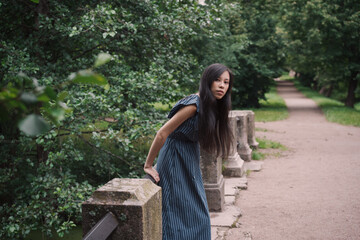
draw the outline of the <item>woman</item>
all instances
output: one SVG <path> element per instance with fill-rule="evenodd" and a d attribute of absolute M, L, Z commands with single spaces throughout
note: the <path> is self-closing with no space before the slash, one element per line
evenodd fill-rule
<path fill-rule="evenodd" d="M 153 177 L 162 189 L 162 204 L 163 240 L 192 240 L 211 240 L 210 220 L 206 197 L 199 164 L 200 156 L 199 143 L 204 151 L 210 152 L 219 156 L 221 154 L 227 156 L 232 136 L 227 117 L 231 107 L 231 90 L 233 82 L 233 76 L 231 72 L 226 66 L 219 64 L 212 64 L 205 69 L 201 78 L 199 92 L 188 96 L 176 103 L 168 115 L 169 121 L 158 131 L 149 151 L 144 167 L 144 171 Z M 156 170 L 152 167 L 154 159 L 159 154 Z"/>

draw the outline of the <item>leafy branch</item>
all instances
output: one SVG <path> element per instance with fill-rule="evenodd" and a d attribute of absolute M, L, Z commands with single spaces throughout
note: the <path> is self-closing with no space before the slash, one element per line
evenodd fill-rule
<path fill-rule="evenodd" d="M 127 164 L 128 166 L 132 166 L 129 162 L 118 156 L 107 150 L 103 149 L 99 147 L 98 147 L 89 141 L 84 138 L 81 134 L 76 135 L 87 144 L 93 148 L 99 151 L 102 151 L 115 158 L 118 159 L 123 162 Z"/>
<path fill-rule="evenodd" d="M 92 68 L 81 70 L 69 76 L 69 80 L 59 85 L 53 87 L 49 86 L 40 86 L 36 79 L 31 79 L 23 73 L 19 73 L 18 77 L 20 84 L 9 83 L 6 87 L 2 88 L 0 92 L 0 107 L 1 111 L 0 118 L 0 122 L 5 122 L 10 120 L 10 118 L 19 119 L 18 128 L 27 135 L 34 136 L 44 133 L 50 130 L 49 121 L 57 126 L 65 118 L 65 114 L 71 111 L 63 101 L 68 94 L 66 91 L 56 92 L 56 90 L 61 90 L 66 86 L 72 84 L 88 84 L 101 86 L 108 90 L 110 87 L 106 79 L 101 75 L 93 71 L 93 68 L 96 68 L 105 64 L 112 59 L 108 53 L 99 53 Z M 38 113 L 42 112 L 48 120 L 45 120 L 43 116 Z"/>

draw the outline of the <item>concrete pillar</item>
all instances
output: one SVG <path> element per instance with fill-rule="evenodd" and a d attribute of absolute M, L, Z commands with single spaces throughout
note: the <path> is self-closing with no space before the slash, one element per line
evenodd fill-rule
<path fill-rule="evenodd" d="M 237 132 L 236 136 L 237 140 L 237 149 L 238 153 L 243 160 L 247 161 L 251 161 L 252 155 L 252 150 L 249 145 L 248 140 L 249 125 L 248 121 L 248 117 L 249 113 L 246 111 L 241 111 L 235 110 L 230 112 L 237 117 Z"/>
<path fill-rule="evenodd" d="M 222 157 L 217 157 L 202 150 L 201 149 L 200 160 L 200 164 L 204 186 L 208 203 L 209 211 L 213 211 L 218 212 L 224 210 L 224 179 L 222 173 Z"/>
<path fill-rule="evenodd" d="M 86 201 L 82 203 L 83 236 L 100 220 L 109 212 L 113 212 L 119 223 L 118 227 L 113 232 L 108 239 L 112 240 L 127 239 L 145 240 L 162 239 L 162 201 L 161 188 L 147 179 L 125 179 L 115 178 L 95 191 L 91 197 Z"/>
<path fill-rule="evenodd" d="M 237 142 L 238 136 L 238 118 L 235 113 L 231 111 L 229 114 L 229 121 L 230 125 L 234 138 L 231 144 L 230 148 L 230 152 L 228 157 L 224 162 L 224 170 L 223 172 L 224 176 L 229 177 L 239 177 L 243 176 L 244 172 L 244 161 L 240 156 L 238 152 L 238 140 Z"/>

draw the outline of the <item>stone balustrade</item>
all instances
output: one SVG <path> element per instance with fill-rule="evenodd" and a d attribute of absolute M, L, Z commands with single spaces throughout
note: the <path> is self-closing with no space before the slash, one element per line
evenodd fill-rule
<path fill-rule="evenodd" d="M 209 211 L 218 212 L 224 210 L 224 198 L 225 200 L 224 191 L 224 179 L 223 175 L 231 177 L 242 177 L 245 171 L 244 161 L 251 161 L 252 149 L 249 147 L 257 148 L 258 144 L 255 139 L 255 123 L 254 112 L 246 110 L 244 111 L 231 111 L 229 114 L 229 122 L 234 135 L 234 140 L 231 144 L 231 150 L 228 159 L 225 160 L 224 165 L 224 171 L 222 171 L 223 160 L 221 157 L 217 157 L 204 151 L 201 151 L 200 163 L 203 179 L 204 186 L 206 193 L 209 209 Z"/>
<path fill-rule="evenodd" d="M 235 132 L 234 133 L 237 143 L 237 150 L 242 159 L 246 161 L 251 161 L 252 150 L 249 145 L 249 131 L 252 131 L 250 127 L 253 123 L 250 123 L 251 119 L 249 119 L 250 111 L 245 111 L 233 110 L 235 111 L 231 111 L 231 114 L 237 118 L 237 127 Z M 254 136 L 254 133 L 253 135 L 250 136 Z"/>
<path fill-rule="evenodd" d="M 161 188 L 147 179 L 123 179 L 115 178 L 103 186 L 96 190 L 90 198 L 82 204 L 83 236 L 85 236 L 98 222 L 111 213 L 117 225 L 115 229 L 107 239 L 132 239 L 136 240 L 145 239 L 149 240 L 162 238 L 162 204 Z M 234 135 L 234 140 L 231 145 L 231 150 L 228 158 L 224 163 L 224 172 L 225 176 L 234 177 L 241 177 L 244 173 L 244 161 L 251 161 L 251 148 L 257 148 L 258 144 L 255 139 L 255 130 L 254 113 L 251 111 L 231 111 L 229 117 L 230 125 Z M 218 157 L 201 150 L 200 159 L 200 166 L 205 190 L 210 212 L 219 212 L 224 211 L 225 199 L 224 178 L 222 173 L 223 167 L 222 157 Z"/>
<path fill-rule="evenodd" d="M 244 172 L 244 161 L 241 157 L 238 152 L 238 116 L 235 112 L 231 111 L 229 114 L 229 119 L 230 127 L 233 133 L 233 137 L 234 137 L 230 147 L 230 150 L 228 158 L 224 160 L 224 170 L 223 172 L 224 176 L 231 177 L 239 177 L 243 176 Z"/>
<path fill-rule="evenodd" d="M 209 211 L 213 211 L 218 212 L 224 210 L 224 180 L 222 172 L 222 157 L 217 157 L 212 154 L 210 154 L 203 150 L 201 150 L 200 159 L 200 166 L 205 190 L 209 209 Z"/>
<path fill-rule="evenodd" d="M 247 117 L 248 127 L 248 132 L 247 130 L 248 136 L 248 143 L 252 148 L 257 149 L 259 144 L 256 140 L 255 137 L 255 114 L 253 111 L 249 110 L 244 110 L 242 111 L 248 113 Z"/>
<path fill-rule="evenodd" d="M 107 213 L 111 212 L 116 218 L 119 224 L 108 239 L 115 240 L 123 239 L 150 240 L 162 238 L 162 208 L 161 203 L 162 201 L 161 188 L 147 179 L 125 179 L 115 178 L 103 186 L 96 190 L 90 198 L 82 204 L 83 236 L 85 236 Z"/>

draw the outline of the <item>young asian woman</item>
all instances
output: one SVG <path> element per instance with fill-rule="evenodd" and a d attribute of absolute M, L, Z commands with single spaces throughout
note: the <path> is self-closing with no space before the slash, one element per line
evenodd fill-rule
<path fill-rule="evenodd" d="M 217 63 L 209 66 L 203 72 L 198 93 L 187 96 L 176 103 L 168 115 L 169 121 L 163 125 L 157 133 L 149 151 L 144 167 L 144 171 L 151 176 L 162 188 L 162 205 L 163 239 L 180 240 L 211 240 L 211 230 L 209 212 L 199 164 L 200 158 L 200 145 L 202 150 L 217 155 L 228 156 L 232 135 L 228 121 L 228 114 L 231 108 L 231 90 L 233 83 L 233 75 L 228 67 Z M 152 167 L 154 160 L 158 154 L 156 169 Z"/>

